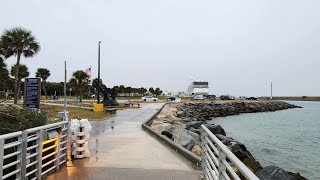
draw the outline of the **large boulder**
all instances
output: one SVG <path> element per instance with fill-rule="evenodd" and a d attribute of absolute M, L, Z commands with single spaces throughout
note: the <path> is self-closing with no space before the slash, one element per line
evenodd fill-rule
<path fill-rule="evenodd" d="M 192 149 L 195 145 L 200 145 L 200 136 L 197 134 L 186 129 L 182 126 L 178 126 L 178 127 L 171 128 L 166 132 L 172 134 L 173 141 L 179 144 L 185 148 L 191 151 Z"/>
<path fill-rule="evenodd" d="M 232 142 L 235 140 L 231 137 L 228 137 L 223 135 L 217 134 L 216 137 L 221 141 L 227 141 Z"/>
<path fill-rule="evenodd" d="M 223 128 L 219 125 L 209 124 L 205 124 L 205 125 L 212 133 L 216 135 L 219 134 L 225 136 L 226 136 L 226 134 Z"/>
<path fill-rule="evenodd" d="M 260 171 L 262 168 L 262 167 L 259 162 L 254 160 L 255 159 L 249 158 L 245 158 L 243 161 L 244 164 L 255 173 L 256 172 Z"/>
<path fill-rule="evenodd" d="M 308 180 L 306 178 L 302 176 L 298 173 L 288 172 L 288 173 L 290 176 L 292 180 Z"/>
<path fill-rule="evenodd" d="M 261 180 L 291 180 L 291 178 L 289 174 L 283 169 L 275 166 L 268 166 L 264 168 L 256 173 L 257 177 Z"/>
<path fill-rule="evenodd" d="M 255 159 L 251 156 L 252 155 L 245 152 L 247 151 L 243 151 L 243 149 L 235 142 L 230 142 L 230 145 L 228 147 L 233 154 L 237 156 L 237 158 L 241 160 L 242 161 L 244 161 L 244 159 L 249 158 L 253 159 L 253 160 Z"/>
<path fill-rule="evenodd" d="M 161 132 L 165 131 L 171 127 L 172 127 L 172 124 L 168 123 L 164 123 L 160 124 L 152 124 L 151 127 L 153 129 L 158 133 L 163 133 Z"/>
<path fill-rule="evenodd" d="M 199 129 L 204 122 L 202 121 L 193 121 L 191 122 L 186 125 L 186 129 L 188 129 L 192 128 Z"/>
<path fill-rule="evenodd" d="M 201 130 L 200 129 L 196 129 L 192 127 L 188 130 L 198 134 L 199 135 L 201 135 Z"/>

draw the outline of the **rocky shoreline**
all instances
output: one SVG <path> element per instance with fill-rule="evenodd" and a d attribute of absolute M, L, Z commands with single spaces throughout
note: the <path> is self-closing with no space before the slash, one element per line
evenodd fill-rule
<path fill-rule="evenodd" d="M 166 105 L 160 113 L 154 120 L 150 126 L 158 133 L 166 136 L 176 143 L 179 144 L 193 153 L 199 156 L 201 155 L 200 138 L 200 126 L 203 124 L 214 134 L 250 169 L 261 179 L 276 179 L 301 180 L 306 179 L 298 173 L 287 172 L 281 168 L 274 166 L 262 167 L 260 164 L 252 155 L 242 143 L 237 141 L 231 137 L 227 136 L 224 130 L 220 125 L 216 125 L 210 121 L 217 117 L 223 117 L 244 113 L 269 112 L 293 108 L 301 108 L 301 107 L 280 101 L 220 101 L 222 102 L 202 103 L 187 103 L 183 105 L 171 104 Z"/>

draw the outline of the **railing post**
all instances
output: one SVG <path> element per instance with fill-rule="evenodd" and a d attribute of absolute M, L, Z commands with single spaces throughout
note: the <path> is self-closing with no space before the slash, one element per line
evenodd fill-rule
<path fill-rule="evenodd" d="M 26 169 L 27 161 L 26 157 L 27 153 L 27 138 L 28 134 L 27 131 L 23 131 L 21 141 L 21 149 L 20 153 L 21 165 L 21 177 L 17 179 L 25 179 L 26 177 Z"/>
<path fill-rule="evenodd" d="M 43 134 L 44 132 L 42 128 L 41 130 L 39 130 L 37 135 L 39 136 L 37 144 L 39 144 L 38 148 L 37 149 L 38 152 L 37 159 L 38 160 L 37 167 L 38 170 L 36 175 L 38 180 L 40 180 L 43 178 L 41 177 L 42 171 L 42 151 L 43 147 L 42 143 L 44 139 L 44 134 Z"/>
<path fill-rule="evenodd" d="M 3 163 L 4 149 L 3 150 L 4 144 L 4 139 L 0 139 L 0 148 L 1 146 L 0 151 L 0 177 L 2 180 L 3 172 Z"/>
<path fill-rule="evenodd" d="M 222 173 L 226 171 L 226 168 L 223 162 L 225 159 L 226 161 L 226 154 L 222 151 L 220 147 L 218 147 L 219 153 L 219 158 L 218 156 L 219 164 L 219 178 L 217 179 L 221 180 L 225 180 L 225 178 L 223 174 Z"/>
<path fill-rule="evenodd" d="M 59 171 L 60 167 L 60 135 L 61 137 L 60 133 L 57 137 L 56 143 L 57 147 L 56 145 L 56 152 L 57 150 L 56 155 L 56 159 L 55 163 L 56 167 L 56 171 Z M 62 127 L 61 130 L 62 132 Z"/>

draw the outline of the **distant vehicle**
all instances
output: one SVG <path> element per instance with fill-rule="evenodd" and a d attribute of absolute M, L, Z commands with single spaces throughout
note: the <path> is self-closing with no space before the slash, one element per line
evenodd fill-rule
<path fill-rule="evenodd" d="M 216 99 L 216 95 L 206 95 L 205 98 L 210 99 Z"/>
<path fill-rule="evenodd" d="M 257 100 L 257 98 L 255 97 L 248 97 L 250 98 L 246 98 L 246 100 Z"/>
<path fill-rule="evenodd" d="M 235 98 L 228 95 L 221 95 L 220 98 L 222 100 L 234 100 Z"/>
<path fill-rule="evenodd" d="M 94 94 L 90 95 L 90 98 L 95 98 L 96 96 L 97 95 Z"/>
<path fill-rule="evenodd" d="M 145 101 L 158 101 L 158 98 L 157 98 L 150 96 L 146 96 L 142 97 L 142 100 Z"/>
<path fill-rule="evenodd" d="M 242 100 L 246 100 L 248 98 L 244 96 L 240 96 L 239 99 Z"/>
<path fill-rule="evenodd" d="M 14 92 L 8 92 L 0 91 L 0 98 L 13 98 L 14 96 Z"/>
<path fill-rule="evenodd" d="M 206 98 L 202 95 L 196 95 L 192 98 L 195 100 L 204 100 Z"/>
<path fill-rule="evenodd" d="M 173 97 L 169 97 L 168 100 L 175 101 L 176 99 L 176 97 L 172 96 Z"/>

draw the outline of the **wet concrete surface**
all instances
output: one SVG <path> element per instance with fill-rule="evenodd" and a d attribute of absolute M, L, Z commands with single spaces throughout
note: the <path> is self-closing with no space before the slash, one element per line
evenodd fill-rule
<path fill-rule="evenodd" d="M 89 179 L 96 180 L 200 180 L 199 174 L 198 172 L 175 170 L 156 170 L 129 168 L 131 169 L 123 168 L 95 168 L 89 167 L 91 168 L 85 167 L 87 168 L 81 167 L 68 167 L 68 172 L 62 171 L 57 173 L 53 176 L 46 179 L 51 180 L 85 180 Z"/>
<path fill-rule="evenodd" d="M 141 129 L 141 124 L 145 121 L 150 118 L 164 105 L 160 103 L 149 103 L 147 104 L 142 104 L 142 108 L 138 109 L 128 109 L 117 112 L 117 116 L 105 121 L 91 121 L 92 128 L 91 135 L 88 146 L 92 157 L 74 161 L 72 166 L 63 169 L 61 172 L 52 175 L 47 179 L 182 179 L 186 180 L 190 179 L 199 179 L 200 175 L 200 171 L 196 170 L 192 163 L 174 151 L 157 140 Z"/>

